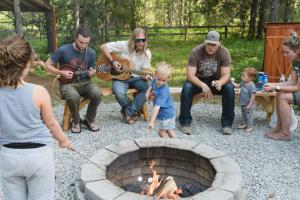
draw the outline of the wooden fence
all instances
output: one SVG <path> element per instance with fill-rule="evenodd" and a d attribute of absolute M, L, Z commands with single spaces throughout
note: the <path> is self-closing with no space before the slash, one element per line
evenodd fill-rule
<path fill-rule="evenodd" d="M 175 36 L 184 37 L 184 41 L 185 40 L 190 36 L 205 35 L 208 31 L 213 29 L 219 31 L 222 36 L 223 37 L 227 38 L 229 34 L 233 34 L 232 33 L 236 34 L 240 32 L 241 27 L 239 26 L 232 26 L 223 25 L 219 26 L 183 26 L 185 27 L 179 26 L 173 26 L 165 27 L 161 26 L 151 27 L 143 27 L 147 32 L 148 37 L 171 37 Z M 108 38 L 127 38 L 129 37 L 131 32 L 129 29 L 125 29 L 109 28 L 108 31 Z M 101 30 L 98 30 L 104 39 L 104 29 L 99 29 Z"/>

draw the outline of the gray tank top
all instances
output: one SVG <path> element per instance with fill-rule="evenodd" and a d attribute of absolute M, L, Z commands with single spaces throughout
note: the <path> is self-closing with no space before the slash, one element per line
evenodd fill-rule
<path fill-rule="evenodd" d="M 40 143 L 48 145 L 52 145 L 53 139 L 48 128 L 46 127 L 41 118 L 40 111 L 34 104 L 32 100 L 34 84 L 27 83 L 23 86 L 19 88 L 0 87 L 0 145 L 11 143 L 22 142 L 31 142 Z"/>

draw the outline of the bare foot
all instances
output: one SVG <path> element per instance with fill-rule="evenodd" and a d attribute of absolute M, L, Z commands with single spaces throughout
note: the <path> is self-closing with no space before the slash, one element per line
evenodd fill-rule
<path fill-rule="evenodd" d="M 278 133 L 271 134 L 268 136 L 267 137 L 271 139 L 278 140 L 289 141 L 291 140 L 291 136 L 288 132 L 287 134 L 280 132 L 276 132 Z"/>
<path fill-rule="evenodd" d="M 280 132 L 281 129 L 277 127 L 274 128 L 270 130 L 265 133 L 265 137 L 269 137 L 270 135 Z"/>

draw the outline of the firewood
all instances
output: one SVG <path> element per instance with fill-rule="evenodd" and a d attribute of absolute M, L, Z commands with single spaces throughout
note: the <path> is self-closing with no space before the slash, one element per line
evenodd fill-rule
<path fill-rule="evenodd" d="M 174 195 L 175 191 L 178 189 L 176 184 L 173 178 L 173 177 L 168 176 L 170 177 L 167 177 L 165 181 L 163 182 L 162 183 L 160 187 L 158 189 L 155 196 L 159 199 L 160 198 L 164 198 L 164 199 Z"/>

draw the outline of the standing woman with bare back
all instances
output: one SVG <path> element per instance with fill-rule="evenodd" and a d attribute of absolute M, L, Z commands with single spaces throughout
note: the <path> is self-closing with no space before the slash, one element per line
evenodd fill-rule
<path fill-rule="evenodd" d="M 273 129 L 269 131 L 264 135 L 267 137 L 276 140 L 290 140 L 291 138 L 290 128 L 291 120 L 291 104 L 300 105 L 300 40 L 296 32 L 292 32 L 290 37 L 285 40 L 283 44 L 283 52 L 284 56 L 288 58 L 292 63 L 293 70 L 292 73 L 292 78 L 290 81 L 277 83 L 270 83 L 265 86 L 264 90 L 268 92 L 272 90 L 276 90 L 277 92 L 276 100 L 277 122 L 277 126 Z"/>
<path fill-rule="evenodd" d="M 51 105 L 51 100 L 49 95 L 45 88 L 39 85 L 32 84 L 24 81 L 24 77 L 27 75 L 32 56 L 32 49 L 27 41 L 16 36 L 5 38 L 0 43 L 0 148 L 0 168 L 2 171 L 2 187 L 4 200 L 54 200 L 54 192 L 55 176 L 53 153 L 52 147 L 53 143 L 53 137 L 58 141 L 60 147 L 65 148 L 74 149 L 68 140 L 54 116 Z"/>

